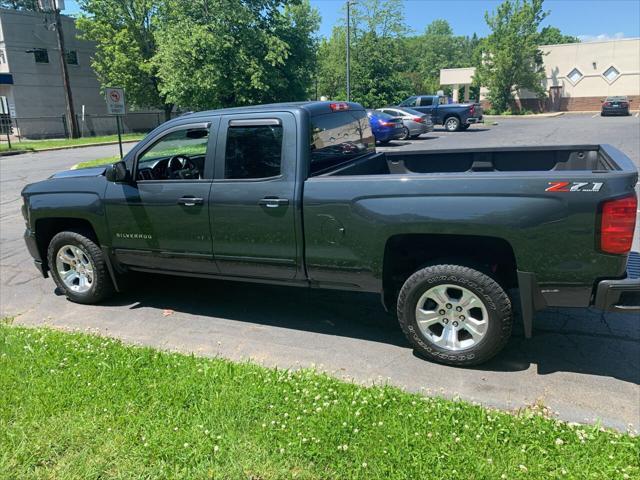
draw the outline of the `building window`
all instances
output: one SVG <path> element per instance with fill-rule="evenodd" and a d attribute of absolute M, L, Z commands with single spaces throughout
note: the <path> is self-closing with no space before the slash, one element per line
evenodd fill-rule
<path fill-rule="evenodd" d="M 611 66 L 602 74 L 609 83 L 612 83 L 619 77 L 620 73 L 614 66 Z"/>
<path fill-rule="evenodd" d="M 45 49 L 40 48 L 36 49 L 33 49 L 32 52 L 34 54 L 35 62 L 38 63 L 49 63 L 49 59 L 47 50 Z"/>
<path fill-rule="evenodd" d="M 67 64 L 70 65 L 78 65 L 78 60 L 77 51 L 73 50 L 65 52 L 65 59 Z"/>
<path fill-rule="evenodd" d="M 577 83 L 582 79 L 583 75 L 577 68 L 572 69 L 567 76 L 567 77 L 570 82 L 575 85 Z"/>

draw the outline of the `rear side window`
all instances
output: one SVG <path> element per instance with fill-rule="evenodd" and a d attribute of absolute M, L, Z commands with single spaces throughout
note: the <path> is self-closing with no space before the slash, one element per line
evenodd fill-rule
<path fill-rule="evenodd" d="M 281 125 L 262 125 L 258 126 L 229 126 L 227 136 L 225 155 L 225 179 L 253 179 L 274 177 L 280 175 L 281 171 L 282 145 L 282 138 L 283 134 Z"/>
<path fill-rule="evenodd" d="M 311 156 L 310 175 L 314 175 L 334 166 L 347 162 L 361 156 L 375 152 L 375 141 L 365 110 L 349 110 L 324 114 L 311 117 Z M 381 112 L 376 112 L 382 115 L 387 115 Z"/>
<path fill-rule="evenodd" d="M 423 96 L 421 97 L 420 98 L 420 106 L 431 106 L 433 103 L 433 97 Z"/>

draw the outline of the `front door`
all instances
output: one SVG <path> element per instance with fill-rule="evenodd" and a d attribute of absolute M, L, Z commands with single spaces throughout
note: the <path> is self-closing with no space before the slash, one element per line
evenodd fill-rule
<path fill-rule="evenodd" d="M 133 267 L 200 273 L 215 273 L 217 269 L 213 258 L 208 201 L 212 183 L 213 158 L 216 136 L 215 121 L 179 125 L 158 133 L 135 157 L 132 166 L 133 181 L 125 183 L 110 183 L 106 189 L 105 201 L 113 251 L 119 261 Z"/>
<path fill-rule="evenodd" d="M 296 200 L 296 127 L 294 115 L 287 113 L 273 113 L 258 117 L 254 115 L 231 115 L 221 117 L 216 158 L 215 178 L 211 194 L 210 209 L 214 255 L 221 274 L 233 276 L 287 280 L 295 278 L 300 262 L 296 229 L 296 219 L 300 218 L 300 207 Z"/>

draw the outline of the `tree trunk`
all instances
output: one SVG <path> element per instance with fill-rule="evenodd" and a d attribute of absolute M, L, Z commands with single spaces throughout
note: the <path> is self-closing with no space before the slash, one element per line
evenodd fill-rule
<path fill-rule="evenodd" d="M 165 104 L 163 107 L 165 121 L 167 121 L 171 119 L 171 114 L 173 110 L 174 104 Z"/>

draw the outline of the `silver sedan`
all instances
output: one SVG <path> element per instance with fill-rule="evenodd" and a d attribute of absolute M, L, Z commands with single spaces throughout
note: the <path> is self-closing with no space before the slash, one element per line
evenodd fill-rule
<path fill-rule="evenodd" d="M 377 109 L 377 110 L 402 119 L 404 128 L 404 135 L 402 139 L 414 138 L 424 133 L 427 133 L 433 131 L 433 124 L 430 115 L 408 108 L 386 107 Z"/>

